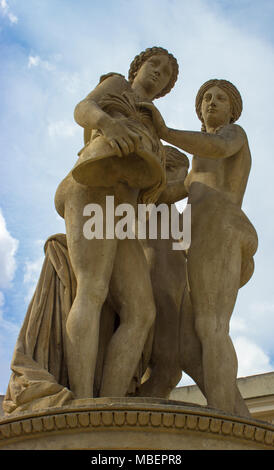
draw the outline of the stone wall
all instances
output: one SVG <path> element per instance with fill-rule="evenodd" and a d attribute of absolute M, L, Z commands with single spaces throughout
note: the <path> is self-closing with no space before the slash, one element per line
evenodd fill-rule
<path fill-rule="evenodd" d="M 263 374 L 255 375 L 246 377 L 242 377 L 237 380 L 239 389 L 248 407 L 253 418 L 259 419 L 274 424 L 274 372 L 270 372 Z M 206 400 L 196 385 L 190 385 L 192 386 L 177 387 L 172 392 L 170 398 L 175 400 L 202 405 L 206 405 Z"/>

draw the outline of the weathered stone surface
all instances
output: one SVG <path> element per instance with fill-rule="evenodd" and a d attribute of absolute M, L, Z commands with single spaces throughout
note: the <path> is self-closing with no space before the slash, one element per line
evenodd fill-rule
<path fill-rule="evenodd" d="M 151 449 L 220 449 L 224 450 L 257 449 L 274 450 L 274 427 L 260 421 L 225 414 L 204 407 L 183 405 L 178 402 L 166 401 L 141 402 L 136 399 L 113 400 L 112 404 L 93 401 L 81 407 L 75 406 L 45 410 L 31 414 L 24 413 L 10 418 L 0 419 L 0 449 L 37 449 Z"/>
<path fill-rule="evenodd" d="M 229 325 L 239 288 L 248 282 L 253 273 L 254 267 L 253 257 L 257 249 L 258 241 L 255 229 L 242 210 L 242 204 L 251 166 L 251 156 L 247 137 L 244 130 L 235 123 L 242 113 L 242 100 L 239 92 L 233 84 L 225 80 L 212 79 L 201 85 L 196 97 L 196 112 L 202 123 L 201 133 L 168 128 L 158 110 L 151 104 L 147 106 L 154 115 L 154 124 L 160 137 L 167 142 L 193 155 L 192 168 L 183 183 L 188 194 L 188 202 L 191 206 L 191 221 L 192 237 L 191 244 L 187 252 L 187 273 L 188 285 L 182 307 L 182 331 L 180 331 L 180 347 L 184 350 L 184 337 L 189 351 L 182 359 L 182 369 L 188 372 L 201 389 L 209 406 L 248 417 L 249 411 L 237 387 L 237 365 L 236 354 L 229 333 Z M 154 389 L 150 385 L 150 378 L 143 388 L 148 395 L 150 390 L 157 391 L 157 380 L 154 376 Z M 187 322 L 185 318 L 192 319 L 192 328 Z M 160 369 L 161 358 L 156 366 Z M 188 330 L 188 337 L 184 336 Z"/>

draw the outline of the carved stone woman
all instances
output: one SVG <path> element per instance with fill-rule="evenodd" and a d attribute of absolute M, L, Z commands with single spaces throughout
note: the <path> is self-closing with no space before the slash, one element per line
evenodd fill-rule
<path fill-rule="evenodd" d="M 205 83 L 198 92 L 196 99 L 196 110 L 199 118 L 202 122 L 202 132 L 181 131 L 167 128 L 160 114 L 152 105 L 147 105 L 154 115 L 154 121 L 160 137 L 166 141 L 194 155 L 191 170 L 185 181 L 185 187 L 188 193 L 188 202 L 191 206 L 192 220 L 192 240 L 187 256 L 187 273 L 196 334 L 201 344 L 203 377 L 199 380 L 209 405 L 233 413 L 249 416 L 247 408 L 239 393 L 236 382 L 237 372 L 237 357 L 229 333 L 229 324 L 239 289 L 249 280 L 253 273 L 254 267 L 253 257 L 257 249 L 257 235 L 255 229 L 241 209 L 243 199 L 251 166 L 251 157 L 247 137 L 243 129 L 235 123 L 242 111 L 242 100 L 237 88 L 228 81 L 214 79 Z"/>
<path fill-rule="evenodd" d="M 86 239 L 83 234 L 83 208 L 90 203 L 100 204 L 105 216 L 106 196 L 113 195 L 115 204 L 130 203 L 135 207 L 138 202 L 155 202 L 165 186 L 165 151 L 155 130 L 150 113 L 140 105 L 141 101 L 150 101 L 169 92 L 177 79 L 178 67 L 176 59 L 164 49 L 155 47 L 147 50 L 135 58 L 130 68 L 128 81 L 120 74 L 109 74 L 103 77 L 98 86 L 75 108 L 75 119 L 85 130 L 85 146 L 80 153 L 79 160 L 72 171 L 59 186 L 55 197 L 57 211 L 65 219 L 69 255 L 77 282 L 77 292 L 66 323 L 66 357 L 70 388 L 76 397 L 92 397 L 98 345 L 100 317 L 103 304 L 109 293 L 119 315 L 120 324 L 109 344 L 104 364 L 100 396 L 125 396 L 141 355 L 150 330 L 155 318 L 155 307 L 149 271 L 142 247 L 137 239 L 118 240 L 115 233 L 112 239 L 106 237 L 105 231 L 103 239 Z"/>

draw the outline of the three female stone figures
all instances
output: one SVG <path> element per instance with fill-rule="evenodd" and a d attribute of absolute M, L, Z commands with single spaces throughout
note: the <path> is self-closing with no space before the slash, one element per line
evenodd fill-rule
<path fill-rule="evenodd" d="M 249 280 L 254 270 L 253 256 L 257 248 L 257 236 L 253 227 L 241 209 L 242 202 L 250 170 L 251 160 L 246 134 L 240 126 L 234 124 L 241 114 L 242 104 L 239 92 L 231 83 L 224 80 L 210 80 L 201 87 L 196 98 L 196 111 L 202 123 L 202 132 L 179 131 L 167 128 L 160 114 L 152 103 L 153 99 L 164 95 L 171 89 L 177 78 L 178 66 L 174 57 L 162 48 L 151 48 L 137 56 L 131 65 L 128 82 L 122 75 L 110 74 L 102 77 L 100 84 L 75 108 L 75 119 L 85 130 L 85 146 L 80 153 L 79 161 L 58 188 L 56 196 L 56 209 L 65 218 L 69 254 L 77 281 L 77 293 L 66 323 L 66 352 L 70 387 L 76 397 L 93 397 L 93 382 L 98 346 L 100 313 L 108 291 L 119 313 L 120 324 L 108 347 L 100 392 L 100 396 L 125 396 L 157 313 L 155 307 L 149 269 L 139 240 L 117 240 L 118 237 L 88 240 L 83 236 L 83 208 L 91 202 L 100 204 L 105 214 L 106 196 L 113 195 L 116 205 L 126 202 L 135 206 L 139 202 L 156 202 L 165 187 L 165 153 L 160 138 L 194 155 L 192 169 L 184 182 L 192 210 L 192 242 L 187 254 L 187 272 L 191 315 L 194 326 L 192 343 L 199 343 L 201 354 L 199 371 L 196 375 L 191 363 L 197 363 L 197 359 L 184 360 L 206 396 L 209 405 L 226 411 L 249 415 L 237 388 L 237 359 L 229 334 L 229 323 L 239 288 Z M 143 387 L 144 394 L 158 395 L 147 380 Z M 108 228 L 105 220 L 105 236 Z"/>
<path fill-rule="evenodd" d="M 191 305 L 190 308 L 194 323 L 195 334 L 192 339 L 192 345 L 200 341 L 202 371 L 195 374 L 194 365 L 187 368 L 206 396 L 208 405 L 232 413 L 249 416 L 249 413 L 236 385 L 237 369 L 237 357 L 229 333 L 229 322 L 236 300 L 239 288 L 249 280 L 254 270 L 253 256 L 257 249 L 257 233 L 241 208 L 251 166 L 251 159 L 247 137 L 243 129 L 235 123 L 242 111 L 242 100 L 238 91 L 229 81 L 213 79 L 205 83 L 198 92 L 196 99 L 196 112 L 202 123 L 202 132 L 193 132 L 170 129 L 165 124 L 158 110 L 151 104 L 147 105 L 153 115 L 158 134 L 165 141 L 194 155 L 191 170 L 185 181 L 185 187 L 188 193 L 188 202 L 191 206 L 192 222 L 192 242 L 187 254 L 187 273 Z M 146 394 L 149 394 L 149 381 L 144 386 Z M 192 360 L 184 358 L 184 362 Z M 184 311 L 182 317 L 188 314 Z"/>
<path fill-rule="evenodd" d="M 53 236 L 37 288 L 18 339 L 12 365 L 13 372 L 5 399 L 7 413 L 18 408 L 27 409 L 32 399 L 37 399 L 52 396 L 48 402 L 56 405 L 75 398 L 93 397 L 94 393 L 101 313 L 107 299 L 119 317 L 119 323 L 107 345 L 100 382 L 96 386 L 100 396 L 126 396 L 145 347 L 155 326 L 155 332 L 150 364 L 152 372 L 139 388 L 139 396 L 168 397 L 168 393 L 177 383 L 183 370 L 192 376 L 204 394 L 210 406 L 241 415 L 250 415 L 236 385 L 237 359 L 229 334 L 229 323 L 239 288 L 251 278 L 254 268 L 253 257 L 257 248 L 257 233 L 241 209 L 251 164 L 251 160 L 246 133 L 235 122 L 241 114 L 242 104 L 239 92 L 231 83 L 224 80 L 210 80 L 201 87 L 196 97 L 196 111 L 202 123 L 202 132 L 194 132 L 169 129 L 151 101 L 168 93 L 174 85 L 178 74 L 177 60 L 164 49 L 153 47 L 136 56 L 130 67 L 128 81 L 120 74 L 111 73 L 102 77 L 99 84 L 75 109 L 75 119 L 84 129 L 85 145 L 74 168 L 60 184 L 55 195 L 56 210 L 66 221 L 66 235 Z M 131 239 L 120 237 L 106 216 L 107 196 L 114 198 L 114 211 L 122 203 L 130 203 L 134 208 L 139 203 L 173 202 L 187 196 L 192 212 L 192 241 L 185 258 L 184 253 L 171 251 L 169 240 L 143 243 L 137 237 Z M 102 239 L 85 237 L 82 228 L 91 203 L 101 208 L 105 220 Z M 180 152 L 162 144 L 161 139 L 194 155 L 191 172 L 187 176 L 188 158 Z M 154 268 L 145 252 L 154 251 Z M 36 348 L 35 334 L 41 339 Z M 122 216 L 122 212 L 116 212 L 116 219 Z M 46 347 L 49 358 L 43 352 Z"/>

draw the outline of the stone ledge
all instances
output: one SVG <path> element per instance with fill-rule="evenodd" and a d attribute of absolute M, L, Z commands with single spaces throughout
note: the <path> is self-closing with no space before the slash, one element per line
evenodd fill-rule
<path fill-rule="evenodd" d="M 77 400 L 70 405 L 59 408 L 53 408 L 30 413 L 26 412 L 16 415 L 7 417 L 0 420 L 0 449 L 132 449 L 263 449 L 274 450 L 274 426 L 258 420 L 247 419 L 225 414 L 221 412 L 206 407 L 192 406 L 178 402 L 166 400 L 118 399 L 105 399 Z"/>

